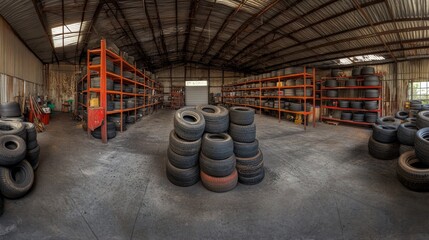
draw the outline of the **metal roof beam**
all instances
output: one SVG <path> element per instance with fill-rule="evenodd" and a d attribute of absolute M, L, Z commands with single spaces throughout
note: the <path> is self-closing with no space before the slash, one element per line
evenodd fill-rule
<path fill-rule="evenodd" d="M 195 17 L 196 11 L 198 7 L 199 3 L 199 0 L 192 0 L 190 6 L 188 18 L 188 23 L 186 29 L 186 36 L 184 44 L 182 49 L 182 53 L 184 53 L 188 51 L 189 40 L 192 27 L 193 21 Z M 185 60 L 186 60 L 185 56 L 187 55 L 183 54 L 182 56 L 184 61 Z M 178 52 L 178 49 L 177 50 Z"/>
<path fill-rule="evenodd" d="M 165 40 L 164 38 L 163 29 L 159 12 L 158 5 L 156 0 L 154 0 L 155 7 L 157 18 L 158 25 L 160 30 L 160 33 L 161 41 L 164 52 L 165 53 L 167 62 L 169 62 L 168 51 L 167 47 L 166 46 Z M 176 30 L 177 32 L 177 29 Z"/>
<path fill-rule="evenodd" d="M 83 8 L 81 20 L 80 22 L 81 22 L 78 35 L 78 38 L 75 50 L 75 55 L 74 53 L 76 60 L 75 58 L 75 63 L 79 62 L 78 61 L 78 53 L 80 40 L 82 28 L 82 25 L 85 18 L 85 16 L 88 0 L 85 0 Z"/>
<path fill-rule="evenodd" d="M 57 62 L 58 64 L 59 62 L 59 60 L 53 43 L 53 39 L 50 37 L 46 15 L 43 14 L 43 9 L 42 2 L 39 0 L 32 0 L 34 7 L 38 16 L 40 22 L 44 30 L 52 49 L 52 51 Z"/>
<path fill-rule="evenodd" d="M 212 12 L 216 3 L 216 0 L 214 0 L 211 8 L 210 9 L 209 14 L 208 14 L 204 25 L 199 35 L 197 42 L 197 44 L 195 44 L 193 52 L 190 59 L 192 62 L 192 60 L 194 56 L 194 54 L 201 41 L 200 42 L 203 33 L 205 29 Z M 190 35 L 190 32 L 189 33 Z"/>
<path fill-rule="evenodd" d="M 85 52 L 88 46 L 89 41 L 90 37 L 91 30 L 94 26 L 96 23 L 98 19 L 98 17 L 104 4 L 100 1 L 97 6 L 91 19 L 87 30 L 85 34 L 84 35 L 82 50 L 79 59 L 79 65 L 81 65 L 81 63 L 82 59 L 86 56 Z"/>
<path fill-rule="evenodd" d="M 156 37 L 154 32 L 154 28 L 152 22 L 150 18 L 149 13 L 147 6 L 147 1 L 143 0 L 143 6 L 145 10 L 145 14 L 151 31 L 153 38 L 153 40 L 157 49 L 158 54 L 162 55 L 161 54 L 160 49 L 156 40 Z"/>
<path fill-rule="evenodd" d="M 211 58 L 210 57 L 209 64 L 210 64 L 213 59 L 218 57 L 227 46 L 229 46 L 232 41 L 237 38 L 238 35 L 242 32 L 254 21 L 269 10 L 279 2 L 281 0 L 274 0 L 260 11 L 254 14 L 241 25 L 234 33 L 222 46 L 215 55 Z"/>

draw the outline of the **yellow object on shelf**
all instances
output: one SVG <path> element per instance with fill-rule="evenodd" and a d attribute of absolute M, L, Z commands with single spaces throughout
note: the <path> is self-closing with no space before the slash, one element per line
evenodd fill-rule
<path fill-rule="evenodd" d="M 296 117 L 294 123 L 298 125 L 302 124 L 302 115 L 300 114 L 296 114 Z"/>
<path fill-rule="evenodd" d="M 99 98 L 91 98 L 90 101 L 90 107 L 99 107 Z"/>
<path fill-rule="evenodd" d="M 282 87 L 283 86 L 283 82 L 277 82 L 277 87 Z"/>

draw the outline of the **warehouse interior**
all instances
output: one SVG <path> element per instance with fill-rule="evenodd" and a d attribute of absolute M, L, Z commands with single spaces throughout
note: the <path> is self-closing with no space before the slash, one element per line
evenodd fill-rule
<path fill-rule="evenodd" d="M 423 0 L 396 1 L 392 0 L 269 0 L 153 0 L 131 1 L 101 0 L 3 0 L 0 4 L 0 239 L 215 239 L 226 238 L 271 239 L 428 239 L 427 202 L 429 187 L 429 4 Z"/>

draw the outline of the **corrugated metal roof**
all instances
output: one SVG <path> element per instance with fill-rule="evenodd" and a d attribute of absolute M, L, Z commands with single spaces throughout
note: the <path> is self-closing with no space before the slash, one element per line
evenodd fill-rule
<path fill-rule="evenodd" d="M 276 0 L 148 0 L 137 1 L 113 0 L 75 0 L 71 1 L 49 0 L 3 0 L 0 6 L 0 13 L 34 52 L 46 63 L 61 61 L 79 63 L 85 55 L 86 48 L 97 48 L 101 37 L 111 41 L 136 58 L 137 62 L 155 70 L 173 63 L 190 62 L 212 65 L 216 67 L 232 68 L 245 72 L 252 71 L 259 72 L 272 70 L 295 64 L 316 64 L 315 60 L 326 65 L 334 57 L 355 56 L 375 52 L 384 55 L 391 60 L 395 57 L 403 58 L 428 55 L 426 47 L 429 43 L 429 4 L 419 0 L 398 1 L 394 0 L 286 0 L 282 1 Z M 51 28 L 83 21 L 92 28 L 81 29 L 79 45 L 56 48 L 51 47 Z"/>

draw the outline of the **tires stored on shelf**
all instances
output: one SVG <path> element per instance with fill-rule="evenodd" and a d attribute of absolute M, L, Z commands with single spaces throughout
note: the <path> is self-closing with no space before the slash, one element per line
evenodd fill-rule
<path fill-rule="evenodd" d="M 425 128 L 423 128 L 417 131 L 414 142 L 415 150 L 416 155 L 419 160 L 426 165 L 429 166 L 429 127 Z"/>
<path fill-rule="evenodd" d="M 290 103 L 289 110 L 294 111 L 303 111 L 302 105 L 299 103 Z"/>
<path fill-rule="evenodd" d="M 295 79 L 288 79 L 287 81 L 286 79 L 286 84 L 284 85 L 289 86 L 295 86 Z"/>
<path fill-rule="evenodd" d="M 338 91 L 336 90 L 327 90 L 326 92 L 326 96 L 329 97 L 335 97 L 333 98 L 338 97 Z"/>
<path fill-rule="evenodd" d="M 363 106 L 363 102 L 359 101 L 351 101 L 350 103 L 350 107 L 354 109 L 360 109 L 364 108 L 361 106 Z"/>
<path fill-rule="evenodd" d="M 342 108 L 349 108 L 350 106 L 350 101 L 340 100 L 339 103 L 339 107 Z"/>
<path fill-rule="evenodd" d="M 403 153 L 400 157 L 398 161 L 397 168 L 397 176 L 399 181 L 406 187 L 411 190 L 416 191 L 429 191 L 429 168 L 423 164 L 421 160 L 416 157 L 415 151 L 410 151 Z"/>
<path fill-rule="evenodd" d="M 364 109 L 369 110 L 374 110 L 378 109 L 378 101 L 364 101 Z"/>
<path fill-rule="evenodd" d="M 364 113 L 354 112 L 353 115 L 352 120 L 356 122 L 364 122 Z"/>
<path fill-rule="evenodd" d="M 352 114 L 353 116 L 352 112 L 342 112 L 341 115 L 341 120 L 351 120 L 352 118 Z"/>
<path fill-rule="evenodd" d="M 375 69 L 372 67 L 362 67 L 361 69 L 361 73 L 359 74 L 364 75 L 371 75 L 375 74 Z"/>
<path fill-rule="evenodd" d="M 420 129 L 424 128 L 429 127 L 429 111 L 425 110 L 427 111 L 422 111 L 417 114 L 416 123 L 417 128 Z"/>
<path fill-rule="evenodd" d="M 368 98 L 378 98 L 379 96 L 379 90 L 377 89 L 366 89 L 365 92 L 365 97 Z"/>
<path fill-rule="evenodd" d="M 284 92 L 284 96 L 295 96 L 295 89 L 284 89 L 283 92 Z"/>
<path fill-rule="evenodd" d="M 338 85 L 338 84 L 337 80 L 333 79 L 328 79 L 327 81 L 326 79 L 325 86 L 326 87 L 337 87 Z"/>
<path fill-rule="evenodd" d="M 361 74 L 361 68 L 353 68 L 352 71 L 352 76 L 360 76 Z"/>
<path fill-rule="evenodd" d="M 395 158 L 399 156 L 399 144 L 398 142 L 390 143 L 382 143 L 375 140 L 374 140 L 372 136 L 369 138 L 368 147 L 370 155 L 374 157 L 375 158 L 383 160 L 390 160 Z"/>
<path fill-rule="evenodd" d="M 116 126 L 114 122 L 107 122 L 107 139 L 111 139 L 115 137 L 116 137 Z M 95 138 L 100 139 L 102 138 L 101 133 L 101 126 L 95 129 L 95 130 L 91 132 L 91 135 Z"/>
<path fill-rule="evenodd" d="M 382 143 L 389 143 L 396 142 L 397 140 L 397 133 L 398 127 L 395 125 L 375 125 L 375 123 L 372 127 L 373 131 L 373 134 L 372 135 L 374 139 L 375 140 Z"/>
<path fill-rule="evenodd" d="M 365 122 L 371 123 L 375 123 L 377 119 L 378 115 L 377 117 L 377 113 L 368 112 L 366 113 L 365 114 Z"/>
<path fill-rule="evenodd" d="M 352 87 L 357 86 L 357 82 L 356 79 L 349 79 L 345 81 L 345 86 L 348 87 Z"/>
<path fill-rule="evenodd" d="M 331 69 L 331 77 L 338 77 L 342 75 L 343 74 L 343 70 L 339 69 Z"/>
<path fill-rule="evenodd" d="M 401 144 L 410 145 L 414 145 L 414 140 L 416 136 L 417 130 L 418 130 L 415 123 L 407 122 L 399 125 L 397 135 L 398 139 Z"/>

